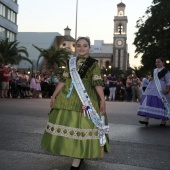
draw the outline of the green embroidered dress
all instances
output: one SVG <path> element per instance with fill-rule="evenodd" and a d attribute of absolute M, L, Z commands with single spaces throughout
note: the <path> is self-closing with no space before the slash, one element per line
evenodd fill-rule
<path fill-rule="evenodd" d="M 49 152 L 71 157 L 78 158 L 98 158 L 102 157 L 101 149 L 98 135 L 98 131 L 94 124 L 88 116 L 84 117 L 82 111 L 82 104 L 76 91 L 74 87 L 69 98 L 66 97 L 69 91 L 71 82 L 72 82 L 69 71 L 67 66 L 60 80 L 65 83 L 65 85 L 57 96 L 54 104 L 49 115 L 49 120 L 47 123 L 43 137 L 41 143 L 42 147 Z M 86 73 L 82 81 L 93 104 L 93 105 L 99 114 L 99 104 L 100 100 L 94 86 L 101 85 L 102 87 L 103 83 L 100 73 L 100 68 L 96 60 L 89 68 L 84 68 L 88 66 L 86 63 L 88 56 L 77 56 L 77 69 L 82 71 L 86 69 Z M 109 152 L 110 150 L 108 142 L 108 137 L 107 141 L 104 147 L 104 151 Z M 107 124 L 107 118 L 105 115 L 106 119 L 105 119 Z"/>

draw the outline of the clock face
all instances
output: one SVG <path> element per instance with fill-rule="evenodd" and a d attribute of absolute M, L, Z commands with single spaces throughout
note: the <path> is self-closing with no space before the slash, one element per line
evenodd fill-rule
<path fill-rule="evenodd" d="M 117 43 L 120 47 L 123 43 L 121 40 L 118 40 Z"/>

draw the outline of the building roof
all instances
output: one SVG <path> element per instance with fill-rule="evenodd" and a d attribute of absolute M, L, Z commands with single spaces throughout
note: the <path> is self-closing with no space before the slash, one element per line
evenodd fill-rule
<path fill-rule="evenodd" d="M 57 32 L 18 32 L 17 37 L 17 41 L 19 42 L 19 46 L 22 46 L 26 47 L 29 54 L 29 58 L 32 59 L 37 59 L 37 58 L 39 55 L 39 51 L 32 46 L 32 44 L 33 44 L 38 47 L 41 48 L 47 49 L 51 46 L 54 41 L 54 38 L 55 40 L 56 36 L 58 36 L 62 35 Z"/>
<path fill-rule="evenodd" d="M 125 4 L 121 2 L 122 3 L 117 4 L 117 7 L 125 7 L 126 5 Z"/>
<path fill-rule="evenodd" d="M 66 41 L 66 38 L 63 36 L 56 36 L 56 44 L 58 48 L 64 41 Z"/>
<path fill-rule="evenodd" d="M 29 54 L 29 59 L 33 61 L 34 63 L 35 64 L 37 60 L 40 53 L 37 49 L 33 47 L 33 44 L 38 47 L 40 48 L 47 49 L 53 44 L 55 39 L 57 39 L 57 41 L 62 40 L 60 37 L 64 37 L 62 35 L 57 32 L 18 32 L 17 37 L 18 38 L 16 38 L 19 43 L 19 47 L 20 46 L 26 47 Z M 23 60 L 20 64 L 20 67 L 26 67 L 28 64 L 28 62 L 24 61 Z"/>
<path fill-rule="evenodd" d="M 75 41 L 75 39 L 69 35 L 64 35 L 65 39 L 65 41 Z"/>
<path fill-rule="evenodd" d="M 68 26 L 63 30 L 71 30 Z"/>

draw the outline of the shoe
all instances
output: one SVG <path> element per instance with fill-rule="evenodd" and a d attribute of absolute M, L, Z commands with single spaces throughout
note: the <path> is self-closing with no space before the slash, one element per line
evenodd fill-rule
<path fill-rule="evenodd" d="M 139 123 L 144 124 L 147 126 L 148 124 L 148 122 L 144 121 L 139 121 Z"/>
<path fill-rule="evenodd" d="M 162 127 L 166 126 L 166 122 L 162 123 L 159 125 Z"/>
<path fill-rule="evenodd" d="M 82 159 L 81 158 L 80 163 L 78 167 L 71 166 L 70 170 L 79 170 L 82 162 L 83 162 L 84 159 Z"/>
<path fill-rule="evenodd" d="M 77 167 L 71 166 L 70 170 L 79 170 L 80 165 Z"/>

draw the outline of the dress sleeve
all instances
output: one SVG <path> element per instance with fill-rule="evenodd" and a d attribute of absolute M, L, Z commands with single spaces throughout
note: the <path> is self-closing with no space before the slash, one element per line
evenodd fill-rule
<path fill-rule="evenodd" d="M 70 77 L 70 72 L 68 68 L 68 67 L 67 65 L 61 77 L 60 78 L 60 82 L 64 82 L 65 84 L 66 78 Z"/>
<path fill-rule="evenodd" d="M 103 86 L 103 81 L 101 75 L 101 71 L 99 66 L 97 62 L 95 62 L 94 65 L 92 76 L 92 86 Z"/>
<path fill-rule="evenodd" d="M 166 85 L 170 85 L 170 73 L 169 70 L 165 76 L 165 81 Z"/>

